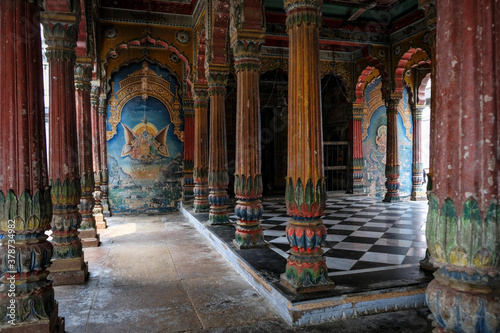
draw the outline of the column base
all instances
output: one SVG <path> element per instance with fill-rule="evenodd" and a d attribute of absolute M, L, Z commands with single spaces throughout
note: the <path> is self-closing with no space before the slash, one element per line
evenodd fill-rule
<path fill-rule="evenodd" d="M 96 229 L 106 229 L 107 227 L 106 221 L 104 217 L 104 215 L 101 211 L 101 213 L 95 214 L 94 215 L 96 223 Z"/>
<path fill-rule="evenodd" d="M 104 229 L 107 227 L 106 224 L 106 220 L 105 220 L 102 208 L 102 206 L 96 214 L 95 209 L 93 217 L 94 216 L 96 224 L 96 229 Z"/>
<path fill-rule="evenodd" d="M 292 249 L 291 248 L 289 257 L 287 259 L 286 271 L 281 275 L 280 283 L 285 287 L 295 293 L 308 293 L 329 290 L 335 289 L 335 283 L 328 278 L 328 271 L 323 254 L 321 249 L 314 253 L 297 252 Z M 290 239 L 290 231 L 287 230 L 288 239 Z"/>
<path fill-rule="evenodd" d="M 315 285 L 311 286 L 297 285 L 292 281 L 287 278 L 287 273 L 283 273 L 280 277 L 280 283 L 289 290 L 295 293 L 308 293 L 332 290 L 335 288 L 335 283 L 329 279 L 325 281 Z"/>
<path fill-rule="evenodd" d="M 426 249 L 426 251 L 425 258 L 419 261 L 420 267 L 422 269 L 426 271 L 433 272 L 434 272 L 438 269 L 431 263 L 430 257 L 430 253 L 428 249 Z"/>
<path fill-rule="evenodd" d="M 353 187 L 353 194 L 364 194 L 364 186 L 362 185 L 360 186 Z"/>
<path fill-rule="evenodd" d="M 33 322 L 21 323 L 15 323 L 15 325 L 5 324 L 7 325 L 0 325 L 0 331 L 4 333 L 23 333 L 27 332 L 32 333 L 65 333 L 65 321 L 64 317 L 58 317 L 58 304 L 55 300 L 55 306 L 49 319 L 41 319 Z"/>
<path fill-rule="evenodd" d="M 269 245 L 264 239 L 264 238 L 263 234 L 261 229 L 259 235 L 244 237 L 238 237 L 237 233 L 235 240 L 234 238 L 233 242 L 238 249 L 242 249 L 259 248 L 265 247 Z"/>
<path fill-rule="evenodd" d="M 227 208 L 226 206 L 226 210 L 221 212 L 217 212 L 213 211 L 211 206 L 209 216 L 209 221 L 211 225 L 225 225 L 230 224 L 229 216 L 227 212 Z"/>
<path fill-rule="evenodd" d="M 111 215 L 109 208 L 109 205 L 107 199 L 102 199 L 101 202 L 104 217 L 110 217 Z"/>
<path fill-rule="evenodd" d="M 441 269 L 434 274 L 436 278 L 430 282 L 426 290 L 426 301 L 432 313 L 433 324 L 436 328 L 432 332 L 459 332 L 463 333 L 486 332 L 500 332 L 500 304 L 498 294 L 493 291 L 490 293 L 478 292 L 473 284 L 466 287 L 465 290 L 456 290 L 462 287 L 463 281 L 471 281 L 478 280 L 478 275 L 467 277 L 467 273 L 460 274 L 461 279 L 459 281 L 443 277 Z M 491 281 L 487 284 L 490 288 L 495 289 L 495 285 L 500 282 L 500 278 L 495 278 L 489 277 Z M 484 276 L 481 280 L 487 280 L 488 276 Z M 441 278 L 443 282 L 439 281 Z"/>
<path fill-rule="evenodd" d="M 207 196 L 206 200 L 207 201 L 196 198 L 194 200 L 193 207 L 195 212 L 205 212 L 209 211 L 210 207 L 209 203 L 208 202 L 208 198 Z"/>
<path fill-rule="evenodd" d="M 99 222 L 96 221 L 96 229 L 106 229 L 107 227 L 106 219 L 105 221 L 103 218 L 103 221 Z"/>
<path fill-rule="evenodd" d="M 210 192 L 208 198 L 210 206 L 209 213 L 209 222 L 213 225 L 226 224 L 230 223 L 227 204 L 229 197 L 225 188 L 210 188 Z"/>
<path fill-rule="evenodd" d="M 239 225 L 240 221 L 236 227 L 235 238 L 233 241 L 237 248 L 241 249 L 258 248 L 265 247 L 269 244 L 265 241 L 262 228 L 260 225 L 260 221 L 257 221 L 258 224 L 256 226 L 248 225 Z"/>
<path fill-rule="evenodd" d="M 426 201 L 427 199 L 427 194 L 422 185 L 414 185 L 412 189 L 411 198 L 412 201 Z"/>
<path fill-rule="evenodd" d="M 82 284 L 86 282 L 89 276 L 88 269 L 88 263 L 84 261 L 83 255 L 79 258 L 66 259 L 62 259 L 52 260 L 52 263 L 49 269 L 50 271 L 49 277 L 53 282 L 53 286 L 65 285 Z"/>
<path fill-rule="evenodd" d="M 207 185 L 202 183 L 203 184 L 196 184 L 194 188 L 194 199 L 193 203 L 194 211 L 197 212 L 205 212 L 209 211 L 210 206 L 209 201 L 209 190 Z"/>
<path fill-rule="evenodd" d="M 87 230 L 81 230 L 79 236 L 80 240 L 81 238 L 82 246 L 83 248 L 94 247 L 98 247 L 100 244 L 100 236 L 96 231 L 96 229 L 89 229 Z"/>
<path fill-rule="evenodd" d="M 384 198 L 383 201 L 384 202 L 399 202 L 401 201 L 398 193 L 392 194 L 394 193 L 386 193 Z"/>

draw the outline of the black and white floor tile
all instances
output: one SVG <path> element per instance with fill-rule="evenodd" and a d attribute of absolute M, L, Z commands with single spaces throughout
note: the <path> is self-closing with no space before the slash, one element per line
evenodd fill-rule
<path fill-rule="evenodd" d="M 323 248 L 326 262 L 331 277 L 342 275 L 364 273 L 410 267 L 419 266 L 419 260 L 425 256 L 426 245 L 425 230 L 428 206 L 426 202 L 411 202 L 385 203 L 379 198 L 354 196 L 328 199 L 323 222 L 328 231 L 325 244 Z M 286 213 L 286 208 L 283 200 L 277 200 L 271 201 L 263 200 L 264 212 L 262 224 L 266 241 L 270 244 L 271 249 L 287 259 L 289 244 L 285 235 L 285 229 L 289 219 Z M 236 216 L 232 215 L 232 219 L 236 220 Z"/>

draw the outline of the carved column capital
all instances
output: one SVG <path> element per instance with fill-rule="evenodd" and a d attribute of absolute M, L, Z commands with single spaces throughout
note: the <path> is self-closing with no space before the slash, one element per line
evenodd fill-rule
<path fill-rule="evenodd" d="M 402 98 L 402 95 L 398 94 L 387 94 L 384 98 L 387 110 L 386 109 L 387 114 L 397 114 L 397 109 L 400 102 Z"/>
<path fill-rule="evenodd" d="M 99 97 L 99 106 L 98 113 L 105 116 L 106 114 L 106 106 L 107 108 L 106 101 L 106 94 L 102 93 L 101 93 Z"/>
<path fill-rule="evenodd" d="M 249 30 L 241 29 L 234 32 L 231 37 L 231 44 L 233 49 L 235 60 L 235 68 L 236 72 L 244 70 L 260 70 L 261 64 L 261 48 L 265 41 L 265 30 Z"/>
<path fill-rule="evenodd" d="M 79 31 L 79 17 L 77 14 L 62 12 L 51 12 L 49 11 L 41 13 L 41 22 L 43 26 L 44 38 L 47 45 L 46 54 L 48 60 L 53 59 L 62 59 L 75 61 L 76 57 L 75 49 Z"/>
<path fill-rule="evenodd" d="M 425 105 L 415 105 L 417 106 L 412 106 L 412 115 L 415 120 L 422 120 L 422 116 Z"/>
<path fill-rule="evenodd" d="M 207 102 L 208 102 L 208 86 L 204 84 L 194 84 L 193 89 L 193 95 L 194 103 Z"/>
<path fill-rule="evenodd" d="M 353 120 L 357 121 L 361 121 L 362 120 L 363 112 L 364 105 L 359 103 L 353 103 Z"/>
<path fill-rule="evenodd" d="M 91 91 L 92 87 L 91 84 L 93 68 L 93 63 L 92 59 L 88 58 L 77 58 L 75 68 L 75 89 L 80 90 L 84 90 Z"/>
<path fill-rule="evenodd" d="M 317 27 L 317 28 L 321 28 L 322 22 L 322 15 L 321 11 L 323 6 L 323 1 L 321 0 L 318 1 L 314 0 L 284 0 L 284 7 L 287 17 L 286 22 L 287 30 L 295 26 L 299 26 L 303 24 L 308 25 L 313 25 Z"/>
<path fill-rule="evenodd" d="M 101 90 L 99 85 L 97 84 L 92 84 L 91 89 L 91 106 L 94 107 L 99 107 L 100 103 L 100 92 Z"/>
<path fill-rule="evenodd" d="M 208 83 L 208 96 L 217 95 L 225 95 L 226 91 L 226 87 L 229 75 L 229 65 L 209 64 L 206 74 Z"/>
<path fill-rule="evenodd" d="M 184 116 L 187 117 L 194 117 L 194 100 L 189 98 L 185 98 L 184 100 L 183 98 L 183 106 Z"/>

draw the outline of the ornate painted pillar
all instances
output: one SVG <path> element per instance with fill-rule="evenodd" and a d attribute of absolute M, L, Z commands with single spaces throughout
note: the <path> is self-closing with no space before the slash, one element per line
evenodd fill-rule
<path fill-rule="evenodd" d="M 95 185 L 94 192 L 95 206 L 94 204 L 93 214 L 96 224 L 96 229 L 106 229 L 106 222 L 103 213 L 103 208 L 101 203 L 102 191 L 101 193 L 102 175 L 100 157 L 99 123 L 99 107 L 100 85 L 92 85 L 91 96 L 91 111 L 92 133 L 92 144 L 93 166 Z"/>
<path fill-rule="evenodd" d="M 49 229 L 52 216 L 52 205 L 47 173 L 42 63 L 40 29 L 40 11 L 43 1 L 17 0 L 5 0 L 0 2 L 0 14 L 2 18 L 0 29 L 3 46 L 0 50 L 0 57 L 2 64 L 8 64 L 0 66 L 0 117 L 2 124 L 0 135 L 0 284 L 0 332 L 51 332 L 56 330 L 58 325 L 64 332 L 64 323 L 58 316 L 58 305 L 54 298 L 54 292 L 48 269 L 53 251 L 53 247 L 44 232 Z"/>
<path fill-rule="evenodd" d="M 208 158 L 209 154 L 208 145 L 208 89 L 207 85 L 200 85 L 196 84 L 193 91 L 194 99 L 195 121 L 194 162 L 194 168 L 193 173 L 195 186 L 194 189 L 194 208 L 195 212 L 201 212 L 208 211 L 210 206 L 208 199 L 209 190 L 208 187 Z"/>
<path fill-rule="evenodd" d="M 227 163 L 226 121 L 225 112 L 225 103 L 226 87 L 229 71 L 228 65 L 210 64 L 207 67 L 208 94 L 210 99 L 210 123 L 209 154 L 209 168 L 208 172 L 209 200 L 210 207 L 209 214 L 209 220 L 211 224 L 229 224 L 229 218 L 227 205 L 228 199 L 227 189 L 229 181 Z"/>
<path fill-rule="evenodd" d="M 291 246 L 290 254 L 287 260 L 286 272 L 280 276 L 282 284 L 295 292 L 311 292 L 334 288 L 334 284 L 329 280 L 327 268 L 321 247 L 325 240 L 327 231 L 320 217 L 324 215 L 326 200 L 326 193 L 323 163 L 323 146 L 320 88 L 319 43 L 319 30 L 321 26 L 321 15 L 322 1 L 315 2 L 295 0 L 289 1 L 285 0 L 284 6 L 287 16 L 286 23 L 289 36 L 289 56 L 288 133 L 288 161 L 286 195 L 287 212 L 291 218 L 286 229 L 287 238 Z"/>
<path fill-rule="evenodd" d="M 194 145 L 195 135 L 194 130 L 195 114 L 193 102 L 192 98 L 183 98 L 184 124 L 184 131 L 185 135 L 184 148 L 184 163 L 183 168 L 184 176 L 183 183 L 184 201 L 192 200 L 194 196 L 194 181 L 193 177 L 194 161 Z"/>
<path fill-rule="evenodd" d="M 493 0 L 479 2 L 471 0 L 436 0 L 437 9 L 436 66 L 435 80 L 431 84 L 439 93 L 434 96 L 438 120 L 432 124 L 437 135 L 432 137 L 435 151 L 433 188 L 429 196 L 429 209 L 426 234 L 432 262 L 438 269 L 434 274 L 435 278 L 428 286 L 426 292 L 427 302 L 437 325 L 436 332 L 500 332 L 500 257 L 499 156 L 500 91 L 498 87 L 500 80 L 500 68 L 497 64 L 500 41 L 500 2 Z"/>
<path fill-rule="evenodd" d="M 363 177 L 363 169 L 364 165 L 362 145 L 362 126 L 361 126 L 363 111 L 363 104 L 353 103 L 353 110 L 352 133 L 352 152 L 353 168 L 353 194 L 364 194 Z"/>
<path fill-rule="evenodd" d="M 52 259 L 51 276 L 55 285 L 84 283 L 88 274 L 78 230 L 81 224 L 82 218 L 78 208 L 81 196 L 81 188 L 79 166 L 77 132 L 75 99 L 74 67 L 76 58 L 75 49 L 78 33 L 79 15 L 71 12 L 59 12 L 47 11 L 42 13 L 42 22 L 44 26 L 44 35 L 47 46 L 46 53 L 49 64 L 49 85 L 50 95 L 49 128 L 50 135 L 49 140 L 49 175 L 53 208 L 52 229 L 52 241 L 54 248 Z"/>
<path fill-rule="evenodd" d="M 383 201 L 388 202 L 396 202 L 400 201 L 399 193 L 400 183 L 399 179 L 400 173 L 400 169 L 398 147 L 398 129 L 397 124 L 398 106 L 402 96 L 394 94 L 385 98 L 386 103 L 387 123 L 387 135 L 386 168 L 386 181 L 385 183 L 387 191 Z"/>
<path fill-rule="evenodd" d="M 93 213 L 95 202 L 93 195 L 95 187 L 93 162 L 91 100 L 91 83 L 93 67 L 93 60 L 90 58 L 78 58 L 75 70 L 75 87 L 78 149 L 81 191 L 80 205 L 79 207 L 82 220 L 79 230 L 80 232 L 79 236 L 82 242 L 82 247 L 95 247 L 99 245 L 99 235 L 96 231 L 96 222 Z"/>
<path fill-rule="evenodd" d="M 98 118 L 99 120 L 99 146 L 100 152 L 101 174 L 101 204 L 103 208 L 103 215 L 109 217 L 110 213 L 108 199 L 108 176 L 107 153 L 106 128 L 106 117 L 107 111 L 106 94 L 101 94 L 99 100 Z M 98 228 L 106 228 L 106 223 L 97 225 Z"/>
<path fill-rule="evenodd" d="M 260 112 L 259 83 L 261 60 L 261 48 L 265 39 L 265 31 L 259 30 L 241 30 L 236 31 L 231 37 L 231 41 L 234 53 L 237 79 L 237 104 L 236 137 L 235 178 L 234 189 L 237 201 L 235 212 L 238 219 L 234 242 L 240 249 L 266 246 L 260 220 L 263 213 L 263 208 L 261 201 L 263 188 L 261 168 Z"/>
<path fill-rule="evenodd" d="M 424 189 L 423 180 L 423 165 L 421 157 L 422 153 L 421 151 L 422 149 L 421 145 L 422 139 L 422 113 L 425 106 L 423 105 L 418 105 L 416 106 L 412 105 L 413 123 L 413 143 L 412 180 L 412 189 L 411 200 L 416 201 L 420 201 L 427 200 L 426 193 Z"/>

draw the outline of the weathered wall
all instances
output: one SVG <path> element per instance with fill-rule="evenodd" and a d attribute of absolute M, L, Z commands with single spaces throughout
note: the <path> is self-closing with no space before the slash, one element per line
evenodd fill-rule
<path fill-rule="evenodd" d="M 110 208 L 113 213 L 158 213 L 174 210 L 177 202 L 181 199 L 182 191 L 181 187 L 183 151 L 183 115 L 180 98 L 177 93 L 179 83 L 168 71 L 157 65 L 145 62 L 125 66 L 111 78 L 113 88 L 108 95 L 107 140 L 109 179 L 109 192 Z"/>
<path fill-rule="evenodd" d="M 399 152 L 400 174 L 400 197 L 402 198 L 411 196 L 412 182 L 412 164 L 413 152 L 412 148 L 413 134 L 413 125 L 410 106 L 408 102 L 408 97 L 407 90 L 403 89 L 403 98 L 398 109 L 398 140 Z"/>
<path fill-rule="evenodd" d="M 387 122 L 385 102 L 382 98 L 381 86 L 382 84 L 381 78 L 377 78 L 367 85 L 365 93 L 365 103 L 362 121 L 363 153 L 364 160 L 363 179 L 365 194 L 379 197 L 383 197 L 386 191 L 385 182 L 386 151 L 387 129 Z M 398 137 L 400 172 L 400 197 L 404 198 L 411 195 L 412 176 L 411 174 L 412 152 L 412 127 L 411 110 L 408 103 L 408 97 L 406 89 L 403 94 L 403 98 L 398 108 Z"/>

